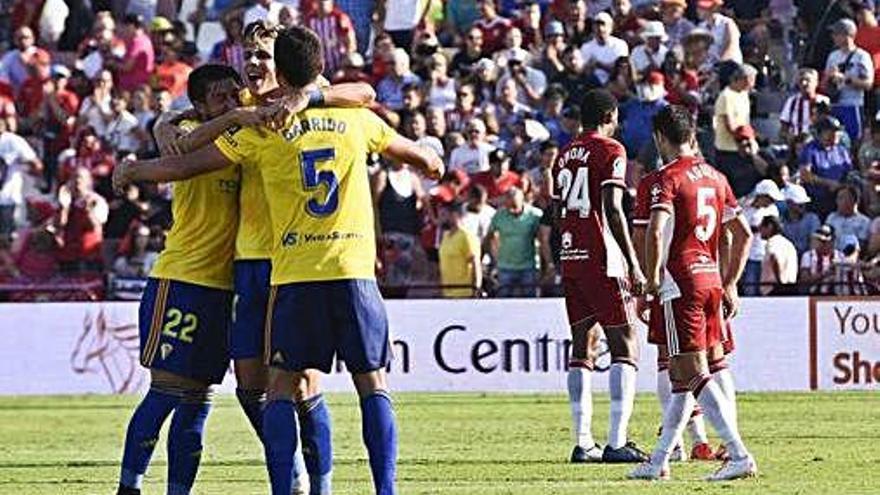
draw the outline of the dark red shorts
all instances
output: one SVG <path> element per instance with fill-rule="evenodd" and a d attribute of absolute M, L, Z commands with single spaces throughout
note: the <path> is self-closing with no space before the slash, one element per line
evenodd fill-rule
<path fill-rule="evenodd" d="M 648 341 L 653 344 L 667 346 L 670 356 L 688 352 L 705 351 L 723 342 L 729 332 L 724 321 L 721 308 L 722 292 L 721 288 L 710 288 L 690 292 L 670 301 L 661 304 L 657 301 L 652 301 L 651 306 Z M 728 339 L 731 345 L 732 351 L 732 339 Z"/>
<path fill-rule="evenodd" d="M 633 302 L 626 279 L 609 277 L 601 273 L 597 273 L 591 277 L 563 278 L 562 282 L 569 321 L 572 326 L 586 320 L 591 320 L 599 323 L 604 327 L 622 326 L 633 323 Z"/>

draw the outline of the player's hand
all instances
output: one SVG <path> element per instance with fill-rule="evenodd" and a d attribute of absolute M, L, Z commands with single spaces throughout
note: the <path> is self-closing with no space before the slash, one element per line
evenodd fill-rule
<path fill-rule="evenodd" d="M 722 307 L 725 320 L 733 319 L 738 313 L 740 306 L 740 300 L 736 286 L 735 285 L 724 288 L 722 299 Z"/>
<path fill-rule="evenodd" d="M 424 172 L 425 177 L 432 180 L 439 181 L 445 174 L 445 165 L 443 162 L 443 160 L 432 151 L 435 156 L 432 162 L 430 167 L 426 170 Z"/>
<path fill-rule="evenodd" d="M 268 127 L 274 130 L 278 130 L 284 127 L 291 117 L 305 110 L 308 106 L 309 100 L 307 95 L 302 92 L 297 92 L 282 97 L 271 105 L 262 109 L 264 117 L 264 124 Z"/>
<path fill-rule="evenodd" d="M 154 126 L 153 132 L 157 145 L 162 156 L 176 156 L 182 154 L 182 150 L 178 146 L 177 141 L 186 134 L 177 127 L 169 122 L 160 122 Z"/>
<path fill-rule="evenodd" d="M 242 127 L 250 127 L 263 125 L 265 122 L 264 110 L 256 107 L 240 107 L 232 111 L 230 117 L 233 123 Z"/>
<path fill-rule="evenodd" d="M 653 278 L 646 280 L 644 287 L 643 294 L 648 295 L 655 297 L 659 297 L 659 293 L 661 284 L 660 278 L 656 279 Z"/>
<path fill-rule="evenodd" d="M 130 170 L 134 165 L 134 161 L 129 158 L 125 158 L 114 167 L 112 178 L 112 188 L 117 196 L 124 196 L 126 187 L 132 182 L 130 178 Z"/>
<path fill-rule="evenodd" d="M 642 295 L 646 293 L 647 282 L 646 278 L 639 267 L 630 270 L 630 282 L 631 290 L 632 294 L 638 296 Z"/>
<path fill-rule="evenodd" d="M 649 324 L 650 311 L 649 304 L 647 297 L 636 297 L 635 300 L 636 315 L 641 321 L 647 325 Z"/>

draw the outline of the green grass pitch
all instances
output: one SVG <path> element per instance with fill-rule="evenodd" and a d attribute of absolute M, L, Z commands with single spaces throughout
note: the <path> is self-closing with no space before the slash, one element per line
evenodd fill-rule
<path fill-rule="evenodd" d="M 561 395 L 398 394 L 396 400 L 400 438 L 399 493 L 403 495 L 430 494 L 682 494 L 880 494 L 880 395 L 871 393 L 741 394 L 739 400 L 741 431 L 758 461 L 761 473 L 758 479 L 711 485 L 700 480 L 718 464 L 698 462 L 672 465 L 674 481 L 657 483 L 624 481 L 628 466 L 572 465 L 565 463 L 571 447 L 567 400 Z M 114 493 L 124 429 L 137 397 L 75 397 L 0 398 L 0 494 L 95 494 L 110 495 Z M 210 417 L 202 466 L 194 494 L 267 494 L 268 489 L 261 451 L 233 397 L 220 397 Z M 360 437 L 359 414 L 353 397 L 334 394 L 329 400 L 334 422 L 335 462 L 334 485 L 336 494 L 364 495 L 371 493 L 369 473 Z M 639 395 L 630 434 L 643 448 L 652 446 L 660 415 L 653 395 Z M 165 469 L 164 431 L 144 490 L 145 494 L 163 494 Z M 595 399 L 594 436 L 604 440 L 608 406 L 607 395 Z"/>

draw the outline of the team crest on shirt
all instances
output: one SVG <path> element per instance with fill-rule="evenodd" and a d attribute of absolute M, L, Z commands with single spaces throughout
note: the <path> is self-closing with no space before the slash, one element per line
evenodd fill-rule
<path fill-rule="evenodd" d="M 570 249 L 573 243 L 573 238 L 571 233 L 566 231 L 566 232 L 562 233 L 561 240 L 561 245 L 563 249 Z"/>
<path fill-rule="evenodd" d="M 625 176 L 626 170 L 626 161 L 623 157 L 619 157 L 612 163 L 612 173 L 613 177 L 621 177 Z"/>
<path fill-rule="evenodd" d="M 650 191 L 651 203 L 655 203 L 659 201 L 660 195 L 662 191 L 662 186 L 658 183 L 654 183 L 651 187 Z"/>

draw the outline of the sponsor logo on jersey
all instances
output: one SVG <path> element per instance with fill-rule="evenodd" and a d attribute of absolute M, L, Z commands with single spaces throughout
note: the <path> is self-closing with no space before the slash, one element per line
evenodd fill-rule
<path fill-rule="evenodd" d="M 287 232 L 282 238 L 282 247 L 292 247 L 303 244 L 324 243 L 329 243 L 341 241 L 359 240 L 364 238 L 363 233 L 353 232 L 332 231 L 328 233 L 310 233 L 300 234 L 296 232 Z"/>

